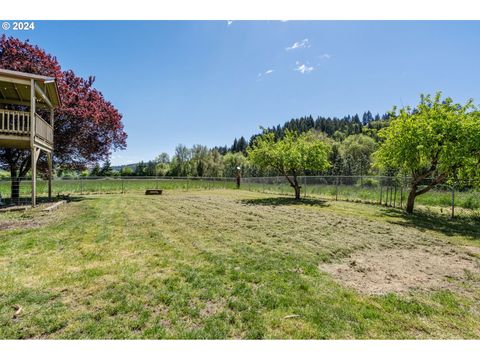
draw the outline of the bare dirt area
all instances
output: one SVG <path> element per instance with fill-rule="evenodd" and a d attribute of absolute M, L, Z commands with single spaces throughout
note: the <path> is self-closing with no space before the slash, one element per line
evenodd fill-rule
<path fill-rule="evenodd" d="M 4 207 L 4 211 L 0 214 L 0 230 L 10 230 L 34 228 L 40 227 L 47 224 L 53 217 L 43 210 L 56 203 L 54 202 L 49 203 L 43 203 L 34 209 L 27 207 L 12 207 L 12 211 L 6 211 L 9 209 Z"/>
<path fill-rule="evenodd" d="M 320 269 L 327 272 L 344 285 L 363 293 L 376 295 L 394 292 L 399 293 L 414 290 L 433 290 L 446 289 L 456 292 L 466 293 L 470 290 L 480 288 L 480 260 L 477 255 L 466 247 L 436 246 L 426 247 L 421 245 L 402 249 L 397 248 L 385 249 L 372 249 L 355 252 L 340 262 L 332 263 L 324 263 L 320 265 Z"/>

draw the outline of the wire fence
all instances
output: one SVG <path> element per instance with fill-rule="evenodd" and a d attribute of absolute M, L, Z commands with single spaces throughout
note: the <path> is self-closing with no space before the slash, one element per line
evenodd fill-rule
<path fill-rule="evenodd" d="M 411 189 L 411 179 L 407 177 L 365 176 L 303 176 L 298 178 L 303 197 L 315 197 L 327 200 L 358 202 L 402 209 L 406 208 L 408 195 Z M 459 182 L 454 185 L 438 185 L 426 193 L 416 197 L 415 205 L 431 208 L 454 217 L 456 215 L 480 216 L 480 193 L 471 186 L 469 182 Z M 243 179 L 243 188 L 253 191 L 258 191 L 266 193 L 289 195 L 293 194 L 292 186 L 282 177 L 259 177 Z M 428 180 L 418 186 L 420 190 L 426 185 Z"/>
<path fill-rule="evenodd" d="M 302 196 L 331 200 L 359 202 L 403 209 L 405 208 L 410 187 L 410 179 L 406 177 L 364 176 L 302 176 L 298 178 L 301 188 Z M 237 189 L 237 178 L 165 177 L 82 177 L 80 178 L 60 178 L 52 180 L 52 193 L 54 197 L 73 195 L 104 194 L 143 192 L 148 189 L 160 189 L 167 190 L 174 189 L 187 191 L 191 190 L 212 189 Z M 452 217 L 456 215 L 480 216 L 480 193 L 473 188 L 467 181 L 453 185 L 438 185 L 428 192 L 416 198 L 415 204 L 420 206 L 433 208 Z M 16 181 L 9 179 L 0 179 L 0 204 L 6 205 L 29 204 L 31 200 L 31 192 L 32 188 L 31 179 L 23 178 Z M 285 178 L 280 177 L 250 177 L 241 179 L 241 189 L 258 192 L 293 196 L 293 190 Z M 48 180 L 37 179 L 36 183 L 37 193 L 40 201 L 48 195 Z"/>

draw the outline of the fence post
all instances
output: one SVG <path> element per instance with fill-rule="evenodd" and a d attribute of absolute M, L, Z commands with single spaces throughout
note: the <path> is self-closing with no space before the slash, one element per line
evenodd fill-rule
<path fill-rule="evenodd" d="M 122 192 L 123 195 L 125 193 L 124 184 L 124 180 L 125 182 L 124 178 L 121 178 Z"/>
<path fill-rule="evenodd" d="M 383 190 L 383 186 L 380 184 L 380 205 L 382 205 Z"/>
<path fill-rule="evenodd" d="M 83 195 L 83 178 L 80 178 L 80 194 Z"/>
<path fill-rule="evenodd" d="M 455 198 L 454 193 L 454 189 L 452 186 L 452 192 L 451 207 L 452 207 L 451 212 L 451 218 L 454 219 L 455 213 L 454 214 L 455 208 L 455 204 L 454 202 Z"/>
<path fill-rule="evenodd" d="M 304 197 L 308 196 L 307 195 L 307 185 L 306 176 L 304 176 Z"/>
<path fill-rule="evenodd" d="M 397 187 L 395 184 L 395 190 L 394 195 L 393 206 L 395 209 L 396 203 L 397 188 Z"/>
<path fill-rule="evenodd" d="M 401 184 L 400 187 L 400 208 L 403 209 L 403 184 Z"/>
<path fill-rule="evenodd" d="M 338 188 L 339 182 L 339 178 L 337 175 L 336 180 L 336 187 L 335 200 L 338 201 Z"/>

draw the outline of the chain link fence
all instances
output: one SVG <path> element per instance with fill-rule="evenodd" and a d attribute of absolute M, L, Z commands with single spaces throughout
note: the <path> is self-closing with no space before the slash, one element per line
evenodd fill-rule
<path fill-rule="evenodd" d="M 302 197 L 315 197 L 326 200 L 347 201 L 380 205 L 394 208 L 405 209 L 409 193 L 411 189 L 411 179 L 407 177 L 365 176 L 299 176 L 298 181 L 301 186 Z M 480 216 L 480 193 L 471 186 L 469 182 L 459 182 L 454 185 L 448 185 L 444 184 L 436 186 L 426 193 L 416 197 L 414 205 L 436 210 L 452 217 L 456 215 Z M 276 177 L 254 177 L 242 179 L 242 188 L 252 191 L 293 196 L 293 189 L 283 176 Z M 423 184 L 419 184 L 419 190 L 429 182 L 425 180 Z"/>
<path fill-rule="evenodd" d="M 410 187 L 410 179 L 406 177 L 366 176 L 300 176 L 299 180 L 303 197 L 313 197 L 329 200 L 359 202 L 403 209 L 405 208 Z M 143 192 L 148 189 L 177 189 L 186 191 L 197 189 L 233 189 L 237 187 L 236 178 L 162 177 L 83 177 L 54 179 L 52 183 L 52 196 L 56 197 L 63 196 L 98 194 L 117 194 L 139 192 Z M 445 185 L 438 185 L 428 192 L 416 198 L 415 205 L 434 209 L 451 216 L 466 214 L 480 217 L 480 193 L 464 181 L 453 186 Z M 0 206 L 27 204 L 31 203 L 31 179 L 24 178 L 13 181 L 9 178 L 0 180 Z M 241 188 L 245 190 L 293 196 L 293 190 L 284 177 L 250 177 L 241 179 Z M 36 181 L 37 193 L 40 201 L 45 200 L 48 193 L 48 181 L 40 178 Z M 11 193 L 19 195 L 11 197 Z"/>
<path fill-rule="evenodd" d="M 75 195 L 104 194 L 117 194 L 137 192 L 143 192 L 148 189 L 181 189 L 186 191 L 196 189 L 236 188 L 235 178 L 177 177 L 83 177 L 79 178 L 59 178 L 52 180 L 52 197 Z M 31 203 L 32 183 L 31 178 L 23 178 L 12 181 L 8 178 L 0 180 L 0 202 L 4 205 L 22 205 Z M 48 181 L 37 177 L 36 184 L 37 195 L 41 201 L 48 193 Z M 12 196 L 12 194 L 18 194 L 18 196 Z"/>

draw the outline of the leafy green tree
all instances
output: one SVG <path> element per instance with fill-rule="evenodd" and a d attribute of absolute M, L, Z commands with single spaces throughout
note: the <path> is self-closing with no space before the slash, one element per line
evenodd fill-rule
<path fill-rule="evenodd" d="M 380 130 L 379 135 L 384 140 L 376 154 L 379 165 L 385 168 L 396 168 L 411 175 L 411 189 L 408 197 L 406 211 L 412 214 L 414 207 L 415 198 L 427 192 L 437 185 L 454 180 L 460 176 L 480 176 L 478 169 L 480 161 L 480 114 L 471 99 L 464 105 L 454 103 L 451 98 L 441 99 L 441 93 L 437 92 L 433 98 L 429 95 L 422 95 L 420 103 L 413 110 L 409 107 L 403 108 L 397 113 L 396 108 L 392 113 L 389 126 Z"/>
<path fill-rule="evenodd" d="M 191 175 L 190 168 L 191 150 L 185 146 L 180 144 L 176 147 L 174 156 L 173 157 L 171 163 L 170 171 L 170 175 L 175 176 L 187 176 Z"/>
<path fill-rule="evenodd" d="M 156 164 L 156 170 L 158 175 L 160 176 L 164 176 L 169 172 L 170 168 L 170 158 L 168 154 L 164 152 L 157 156 L 155 160 Z"/>
<path fill-rule="evenodd" d="M 240 167 L 242 174 L 245 174 L 249 166 L 247 158 L 243 154 L 239 152 L 235 153 L 229 152 L 224 155 L 223 159 L 224 169 L 224 176 L 232 178 L 237 175 L 237 167 Z"/>
<path fill-rule="evenodd" d="M 294 189 L 296 199 L 300 199 L 301 195 L 301 187 L 298 181 L 298 177 L 306 170 L 315 171 L 322 171 L 329 167 L 328 156 L 330 148 L 329 144 L 319 139 L 314 133 L 310 132 L 300 134 L 297 132 L 286 130 L 283 138 L 275 142 L 274 132 L 266 132 L 261 136 L 257 137 L 252 147 L 248 149 L 248 156 L 251 163 L 261 168 L 270 169 L 274 169 L 283 175 Z"/>
<path fill-rule="evenodd" d="M 120 176 L 131 176 L 133 175 L 133 171 L 132 168 L 128 167 L 129 166 L 125 166 L 121 168 L 120 172 Z"/>
<path fill-rule="evenodd" d="M 355 134 L 347 137 L 340 145 L 340 152 L 345 162 L 345 166 L 348 172 L 348 175 L 364 175 L 368 173 L 371 163 L 371 157 L 375 150 L 376 150 L 377 144 L 373 139 L 365 135 L 359 134 Z"/>
<path fill-rule="evenodd" d="M 207 166 L 206 176 L 211 177 L 219 177 L 223 176 L 224 172 L 224 165 L 223 158 L 219 150 L 217 149 L 212 149 L 208 151 Z"/>

